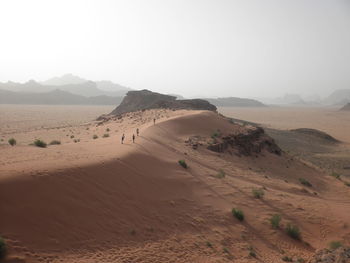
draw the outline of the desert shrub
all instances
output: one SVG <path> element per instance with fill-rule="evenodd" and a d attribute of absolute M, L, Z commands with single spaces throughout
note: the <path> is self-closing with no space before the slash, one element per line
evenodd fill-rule
<path fill-rule="evenodd" d="M 188 166 L 185 160 L 179 160 L 178 163 L 184 168 L 188 168 Z"/>
<path fill-rule="evenodd" d="M 59 145 L 62 143 L 58 140 L 52 140 L 50 143 L 50 145 Z"/>
<path fill-rule="evenodd" d="M 229 249 L 225 247 L 223 249 L 224 254 L 225 253 L 230 254 Z"/>
<path fill-rule="evenodd" d="M 333 241 L 329 243 L 329 245 L 330 249 L 334 250 L 342 246 L 342 243 L 339 241 Z"/>
<path fill-rule="evenodd" d="M 218 130 L 216 131 L 214 131 L 211 136 L 212 139 L 214 139 L 221 136 L 221 132 Z"/>
<path fill-rule="evenodd" d="M 264 196 L 264 190 L 262 189 L 252 189 L 252 193 L 255 198 L 260 199 Z"/>
<path fill-rule="evenodd" d="M 285 256 L 283 258 L 282 256 L 282 260 L 286 262 L 293 262 L 293 259 L 291 257 Z"/>
<path fill-rule="evenodd" d="M 232 215 L 238 219 L 239 221 L 243 221 L 244 219 L 244 215 L 243 211 L 239 209 L 233 208 L 232 211 Z"/>
<path fill-rule="evenodd" d="M 281 220 L 281 216 L 278 214 L 274 214 L 270 219 L 270 221 L 272 228 L 276 228 L 275 229 L 279 228 L 279 225 Z"/>
<path fill-rule="evenodd" d="M 70 138 L 74 138 L 76 136 L 72 135 L 71 134 Z"/>
<path fill-rule="evenodd" d="M 312 185 L 309 181 L 304 178 L 299 178 L 299 182 L 304 185 L 310 187 L 312 187 Z"/>
<path fill-rule="evenodd" d="M 344 182 L 345 185 L 350 187 L 350 182 Z"/>
<path fill-rule="evenodd" d="M 256 253 L 254 251 L 250 251 L 249 254 L 249 256 L 256 258 Z"/>
<path fill-rule="evenodd" d="M 38 147 L 45 148 L 47 147 L 47 144 L 43 141 L 39 139 L 37 139 L 34 141 L 34 145 Z"/>
<path fill-rule="evenodd" d="M 16 145 L 16 140 L 14 138 L 10 138 L 8 141 L 8 143 L 12 146 Z"/>
<path fill-rule="evenodd" d="M 103 138 L 106 138 L 110 136 L 107 132 L 106 134 L 103 134 Z"/>
<path fill-rule="evenodd" d="M 294 239 L 299 240 L 301 239 L 301 234 L 299 228 L 297 226 L 290 224 L 289 223 L 286 227 L 286 232 L 290 237 Z"/>
<path fill-rule="evenodd" d="M 136 230 L 134 229 L 132 229 L 129 231 L 130 235 L 136 235 Z"/>
<path fill-rule="evenodd" d="M 106 132 L 109 132 L 111 130 L 108 128 L 107 127 Z"/>
<path fill-rule="evenodd" d="M 207 241 L 206 242 L 206 246 L 212 248 L 213 246 L 211 242 Z"/>
<path fill-rule="evenodd" d="M 93 135 L 93 139 L 97 139 L 99 137 L 96 135 L 97 134 Z"/>
<path fill-rule="evenodd" d="M 74 143 L 80 142 L 80 139 L 74 139 Z"/>
<path fill-rule="evenodd" d="M 340 174 L 339 174 L 335 172 L 334 172 L 330 174 L 331 176 L 337 178 L 335 179 L 340 179 Z"/>
<path fill-rule="evenodd" d="M 225 176 L 225 172 L 221 169 L 220 169 L 217 175 L 218 178 L 224 178 Z"/>
<path fill-rule="evenodd" d="M 302 258 L 298 258 L 297 261 L 299 263 L 304 263 L 306 261 Z"/>
<path fill-rule="evenodd" d="M 1 237 L 0 238 L 0 260 L 4 259 L 6 255 L 7 249 L 5 240 Z"/>

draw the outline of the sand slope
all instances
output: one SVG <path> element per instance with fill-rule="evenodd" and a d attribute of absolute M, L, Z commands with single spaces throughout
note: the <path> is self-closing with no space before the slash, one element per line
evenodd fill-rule
<path fill-rule="evenodd" d="M 306 259 L 312 255 L 315 249 L 324 247 L 332 240 L 341 240 L 345 243 L 350 243 L 350 230 L 347 224 L 350 220 L 350 189 L 334 178 L 326 176 L 285 154 L 278 156 L 265 152 L 257 157 L 241 157 L 215 153 L 201 147 L 195 151 L 184 143 L 189 136 L 197 135 L 210 138 L 213 131 L 220 129 L 222 133 L 236 132 L 245 129 L 212 112 L 190 111 L 145 111 L 127 115 L 120 119 L 104 123 L 90 124 L 89 134 L 84 134 L 86 127 L 76 127 L 75 134 L 80 133 L 81 142 L 64 144 L 43 149 L 22 145 L 14 147 L 2 146 L 0 156 L 0 212 L 1 216 L 0 231 L 9 244 L 9 256 L 23 258 L 29 262 L 233 262 L 281 262 L 284 255 Z M 303 242 L 296 241 L 287 236 L 284 231 L 271 229 L 268 219 L 275 213 L 282 214 L 281 228 L 289 222 L 300 226 Z M 242 223 L 230 215 L 232 207 L 240 207 L 244 212 L 247 219 Z M 93 140 L 90 134 L 104 131 L 107 127 L 114 131 L 109 138 Z M 252 196 L 252 189 L 264 187 L 265 195 L 263 199 L 257 199 Z M 129 140 L 136 127 L 141 128 L 141 135 L 134 144 Z M 302 186 L 298 181 L 300 177 L 308 179 L 314 185 L 310 188 Z M 186 170 L 176 162 L 184 158 L 190 167 Z M 120 135 L 124 132 L 127 138 L 126 144 L 120 145 Z M 216 178 L 220 168 L 226 172 L 225 178 Z M 158 119 L 156 126 L 151 122 L 155 115 Z M 248 255 L 253 250 L 257 258 Z M 61 134 L 59 130 L 55 130 L 55 137 Z"/>

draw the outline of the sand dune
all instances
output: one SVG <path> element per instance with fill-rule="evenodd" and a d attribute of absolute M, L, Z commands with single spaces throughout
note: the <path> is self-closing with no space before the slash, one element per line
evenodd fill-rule
<path fill-rule="evenodd" d="M 224 134 L 243 132 L 247 127 L 230 123 L 227 119 L 212 112 L 194 111 L 149 110 L 125 115 L 120 119 L 74 126 L 68 132 L 65 128 L 18 132 L 19 144 L 14 147 L 2 145 L 0 155 L 0 212 L 1 216 L 0 231 L 9 245 L 9 258 L 30 262 L 282 262 L 282 256 L 307 259 L 318 249 L 326 246 L 331 240 L 341 240 L 345 245 L 350 243 L 350 230 L 347 225 L 350 220 L 350 192 L 348 187 L 334 178 L 326 176 L 285 154 L 278 156 L 264 151 L 258 156 L 241 157 L 234 155 L 209 151 L 203 146 L 195 150 L 184 143 L 191 136 L 201 136 L 209 142 L 213 132 L 219 129 Z M 63 144 L 43 149 L 26 145 L 36 136 L 47 140 L 60 139 Z M 288 222 L 299 225 L 302 235 L 302 241 L 293 240 L 282 230 Z M 281 229 L 272 229 L 268 219 L 276 212 L 282 216 Z M 241 208 L 245 214 L 245 220 L 241 223 L 230 214 L 233 207 Z M 251 190 L 255 188 L 264 188 L 265 195 L 263 199 L 254 198 Z M 131 137 L 137 127 L 142 131 L 133 144 Z M 300 184 L 299 178 L 304 178 L 313 184 L 311 188 Z M 185 169 L 178 164 L 179 159 L 185 159 L 190 168 Z M 126 144 L 120 144 L 121 133 L 126 133 Z M 224 178 L 216 177 L 221 168 L 226 173 Z M 110 137 L 101 138 L 108 128 Z M 75 144 L 71 135 L 81 140 Z M 155 116 L 158 120 L 155 126 L 152 121 Z M 94 140 L 92 134 L 98 134 L 99 138 Z"/>

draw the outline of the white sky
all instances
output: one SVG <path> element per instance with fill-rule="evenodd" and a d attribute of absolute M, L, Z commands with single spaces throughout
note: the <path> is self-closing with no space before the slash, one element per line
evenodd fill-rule
<path fill-rule="evenodd" d="M 0 0 L 0 81 L 10 80 L 23 82 L 33 78 L 40 81 L 67 73 L 72 73 L 91 80 L 107 79 L 137 89 L 145 88 L 160 92 L 182 94 L 186 96 L 235 96 L 258 97 L 279 96 L 285 93 L 318 94 L 326 95 L 333 90 L 341 88 L 350 88 L 350 0 L 172 0 L 127 0 L 123 1 L 111 0 Z"/>

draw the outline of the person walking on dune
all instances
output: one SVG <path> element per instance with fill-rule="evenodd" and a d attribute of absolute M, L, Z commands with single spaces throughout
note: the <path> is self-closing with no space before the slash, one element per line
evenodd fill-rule
<path fill-rule="evenodd" d="M 139 136 L 139 128 L 136 129 L 137 136 Z"/>
<path fill-rule="evenodd" d="M 121 144 L 123 144 L 125 138 L 125 134 L 123 133 L 121 140 Z"/>
<path fill-rule="evenodd" d="M 135 143 L 135 134 L 133 134 L 132 137 L 133 143 Z"/>

